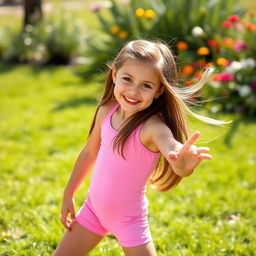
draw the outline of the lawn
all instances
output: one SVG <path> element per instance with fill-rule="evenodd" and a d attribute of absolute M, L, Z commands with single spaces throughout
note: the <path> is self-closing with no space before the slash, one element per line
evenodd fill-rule
<path fill-rule="evenodd" d="M 96 98 L 101 96 L 102 86 L 101 80 L 93 80 L 89 83 L 75 75 L 71 67 L 36 67 L 23 65 L 17 66 L 0 65 L 0 117 L 1 121 L 0 130 L 0 256 L 19 255 L 38 255 L 46 256 L 51 255 L 62 237 L 64 230 L 59 219 L 63 191 L 79 153 L 85 143 L 97 103 Z M 178 187 L 166 193 L 158 193 L 148 188 L 147 195 L 150 203 L 149 210 L 149 221 L 154 242 L 159 256 L 178 255 L 208 256 L 223 255 L 242 255 L 247 256 L 256 255 L 256 163 L 255 145 L 256 141 L 256 120 L 233 115 L 217 114 L 215 118 L 223 120 L 233 120 L 233 124 L 222 127 L 211 126 L 191 119 L 191 131 L 200 130 L 202 135 L 197 145 L 207 146 L 211 148 L 213 159 L 202 163 L 192 176 L 185 178 Z M 114 255 L 124 255 L 114 236 L 108 234 L 90 254 L 91 256 Z M 74 17 L 82 19 L 85 25 L 97 27 L 97 22 L 87 8 L 71 12 Z M 0 17 L 0 25 L 18 29 L 21 25 L 21 17 L 7 14 Z M 90 174 L 75 195 L 77 212 L 84 201 L 89 184 Z M 242 1 L 241 3 L 253 6 L 253 1 Z M 202 114 L 208 114 L 202 110 Z"/>
<path fill-rule="evenodd" d="M 1 102 L 0 115 L 1 120 L 0 133 L 0 249 L 0 255 L 51 255 L 62 236 L 64 229 L 59 220 L 59 216 L 63 191 L 80 150 L 84 146 L 96 106 L 96 99 L 102 91 L 102 84 L 96 80 L 86 83 L 72 72 L 71 67 L 53 67 L 5 66 L 1 65 L 0 70 L 0 98 Z M 148 188 L 147 195 L 150 203 L 149 212 L 149 223 L 158 255 L 195 255 L 255 255 L 256 249 L 256 194 L 255 167 L 256 119 L 241 118 L 237 115 L 219 115 L 214 117 L 224 120 L 234 120 L 233 124 L 225 127 L 207 125 L 191 119 L 191 131 L 200 130 L 202 135 L 197 145 L 210 146 L 213 160 L 203 162 L 192 176 L 185 178 L 178 187 L 166 193 L 158 193 Z M 90 254 L 91 256 L 112 255 L 124 255 L 114 236 L 108 234 Z M 77 212 L 85 198 L 89 183 L 89 175 L 75 195 Z"/>

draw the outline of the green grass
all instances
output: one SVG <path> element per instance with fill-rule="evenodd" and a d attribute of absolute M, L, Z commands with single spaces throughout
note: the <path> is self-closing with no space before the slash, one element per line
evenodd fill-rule
<path fill-rule="evenodd" d="M 59 220 L 59 216 L 63 191 L 78 155 L 86 141 L 88 130 L 96 108 L 95 97 L 100 95 L 102 85 L 96 81 L 86 83 L 72 73 L 72 69 L 67 67 L 50 67 L 44 68 L 24 66 L 0 66 L 0 98 L 1 102 L 0 115 L 1 122 L 0 133 L 0 255 L 51 255 L 61 238 L 64 230 Z M 158 255 L 210 255 L 255 255 L 256 249 L 256 199 L 255 162 L 256 124 L 255 119 L 242 119 L 234 115 L 219 115 L 215 118 L 226 120 L 234 119 L 234 123 L 227 127 L 218 127 L 207 125 L 197 121 L 191 123 L 192 131 L 200 130 L 202 135 L 197 144 L 209 146 L 214 159 L 202 163 L 192 176 L 185 178 L 179 186 L 167 193 L 159 193 L 148 189 L 147 194 L 150 203 L 149 212 L 149 223 Z M 108 255 L 123 255 L 121 248 L 113 235 L 109 235 L 89 254 L 93 256 Z M 89 183 L 89 176 L 75 195 L 77 212 L 85 198 Z M 217 137 L 218 138 L 208 143 L 204 141 Z"/>

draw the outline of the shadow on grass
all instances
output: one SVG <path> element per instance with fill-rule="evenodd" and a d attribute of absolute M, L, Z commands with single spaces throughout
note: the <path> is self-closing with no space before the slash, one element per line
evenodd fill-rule
<path fill-rule="evenodd" d="M 256 122 L 256 118 L 254 117 L 244 117 L 243 114 L 240 114 L 240 115 L 236 117 L 232 123 L 232 124 L 229 131 L 226 135 L 224 139 L 224 143 L 229 147 L 233 146 L 232 145 L 232 141 L 233 137 L 237 131 L 240 124 L 242 123 L 247 124 L 254 123 Z"/>
<path fill-rule="evenodd" d="M 55 70 L 63 66 L 51 65 L 41 65 L 37 64 L 35 65 L 26 63 L 22 63 L 18 64 L 19 63 L 6 64 L 0 63 L 0 73 L 5 73 L 10 72 L 17 68 L 28 66 L 29 66 L 31 72 L 30 72 L 31 74 L 36 76 L 42 73 L 43 72 L 47 71 L 52 72 L 57 71 Z"/>
<path fill-rule="evenodd" d="M 17 65 L 12 65 L 4 64 L 0 63 L 0 74 L 3 73 L 10 72 L 14 69 L 15 69 Z"/>
<path fill-rule="evenodd" d="M 106 79 L 106 70 L 100 70 L 93 72 L 94 71 L 88 72 L 84 72 L 81 70 L 78 72 L 79 67 L 74 65 L 60 65 L 48 64 L 50 65 L 30 64 L 26 63 L 20 64 L 6 64 L 0 63 L 0 74 L 2 73 L 6 73 L 14 71 L 16 69 L 25 67 L 29 67 L 29 69 L 27 69 L 29 73 L 32 77 L 36 77 L 46 72 L 52 75 L 59 70 L 64 69 L 62 68 L 70 69 L 70 72 L 79 80 L 75 82 L 73 80 L 72 82 L 66 81 L 62 83 L 65 87 L 66 84 L 67 86 L 73 84 L 84 86 L 89 83 L 93 81 L 97 83 L 104 84 L 104 83 Z"/>
<path fill-rule="evenodd" d="M 51 110 L 54 112 L 60 111 L 65 109 L 68 108 L 76 108 L 82 105 L 96 105 L 98 100 L 92 97 L 85 97 L 83 98 L 77 98 L 71 99 L 65 102 L 58 105 L 54 108 Z"/>

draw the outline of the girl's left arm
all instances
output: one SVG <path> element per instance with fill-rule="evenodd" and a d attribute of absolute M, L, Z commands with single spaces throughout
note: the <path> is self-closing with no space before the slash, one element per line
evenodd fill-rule
<path fill-rule="evenodd" d="M 172 167 L 174 171 L 177 175 L 181 177 L 185 177 L 191 175 L 195 167 L 204 159 L 211 159 L 212 157 L 209 153 L 210 149 L 207 147 L 198 147 L 194 145 L 194 143 L 200 135 L 200 132 L 196 132 L 183 144 L 175 140 L 171 131 L 167 125 L 162 122 L 153 121 L 148 127 L 148 130 L 152 141 L 156 146 L 164 157 L 165 157 Z"/>

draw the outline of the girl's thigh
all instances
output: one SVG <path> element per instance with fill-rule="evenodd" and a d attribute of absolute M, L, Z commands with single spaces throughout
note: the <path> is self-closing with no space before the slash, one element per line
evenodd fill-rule
<path fill-rule="evenodd" d="M 85 255 L 89 252 L 102 240 L 103 236 L 101 236 L 95 233 L 90 231 L 77 222 L 75 222 L 73 226 L 72 231 L 66 231 L 63 237 L 55 251 L 53 255 L 54 256 L 83 256 Z"/>
<path fill-rule="evenodd" d="M 153 242 L 149 242 L 149 243 L 133 247 L 123 247 L 123 249 L 125 253 L 126 256 L 155 256 L 157 255 L 156 252 Z"/>

